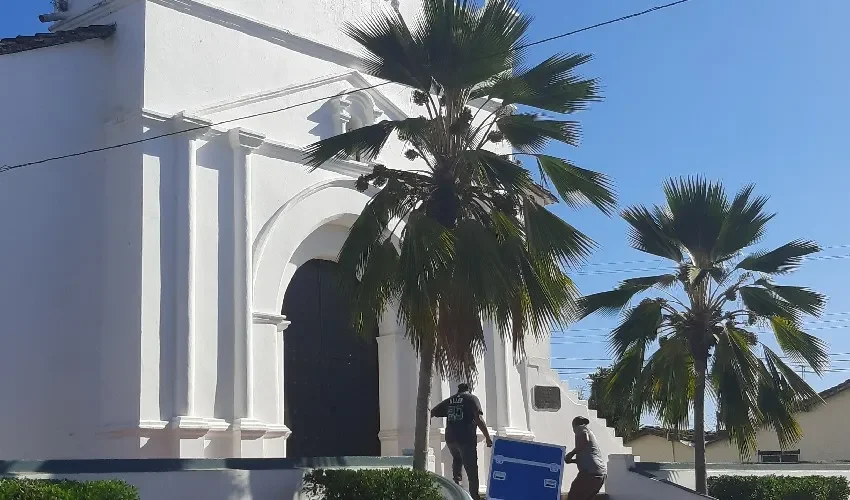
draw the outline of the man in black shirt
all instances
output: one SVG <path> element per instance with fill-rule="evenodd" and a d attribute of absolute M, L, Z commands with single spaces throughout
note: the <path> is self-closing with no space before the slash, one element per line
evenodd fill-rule
<path fill-rule="evenodd" d="M 443 401 L 430 411 L 432 417 L 447 417 L 446 434 L 446 444 L 452 456 L 452 466 L 453 478 L 456 483 L 460 485 L 462 470 L 465 469 L 469 484 L 469 490 L 474 500 L 479 498 L 478 460 L 477 453 L 477 439 L 476 428 L 480 429 L 484 436 L 488 447 L 492 447 L 492 441 L 483 418 L 483 413 L 480 402 L 476 396 L 470 394 L 468 384 L 463 383 L 458 385 L 458 393 Z"/>

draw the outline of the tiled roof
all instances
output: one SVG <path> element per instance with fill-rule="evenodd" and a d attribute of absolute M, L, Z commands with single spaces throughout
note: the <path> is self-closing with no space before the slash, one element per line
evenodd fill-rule
<path fill-rule="evenodd" d="M 840 384 L 827 389 L 819 393 L 821 398 L 825 400 L 838 394 L 849 388 L 850 388 L 850 378 Z"/>
<path fill-rule="evenodd" d="M 669 434 L 674 431 L 669 431 L 661 427 L 651 426 L 644 426 L 630 438 L 630 441 L 643 436 L 652 435 L 668 439 Z M 723 439 L 727 438 L 727 434 L 723 431 L 716 431 L 705 430 L 705 439 L 707 444 Z M 693 430 L 680 430 L 678 433 L 677 439 L 682 441 L 689 442 L 693 442 Z"/>
<path fill-rule="evenodd" d="M 94 39 L 104 39 L 109 37 L 115 32 L 116 28 L 114 24 L 112 25 L 93 25 L 65 31 L 60 31 L 52 33 L 41 33 L 30 36 L 20 36 L 13 38 L 0 39 L 0 55 L 4 55 L 69 43 L 77 42 Z"/>

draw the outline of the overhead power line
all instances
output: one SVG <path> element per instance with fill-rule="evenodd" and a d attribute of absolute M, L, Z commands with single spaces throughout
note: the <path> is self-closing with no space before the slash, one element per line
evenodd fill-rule
<path fill-rule="evenodd" d="M 581 270 L 571 273 L 574 276 L 589 276 L 628 273 L 656 272 L 669 273 L 677 270 L 672 263 L 668 267 L 627 268 L 625 269 L 595 270 L 591 270 L 587 271 Z M 821 261 L 842 260 L 850 258 L 850 254 L 842 254 L 838 255 L 818 255 L 803 258 L 808 261 Z M 664 261 L 646 261 L 663 265 Z"/>
<path fill-rule="evenodd" d="M 613 266 L 643 264 L 654 264 L 661 265 L 670 262 L 656 257 L 655 259 L 649 259 L 627 260 L 621 261 L 599 262 L 594 262 L 586 263 L 583 267 Z M 843 244 L 839 245 L 831 245 L 823 247 L 821 250 L 825 252 L 827 251 L 839 249 L 845 249 L 850 248 L 850 244 Z"/>
<path fill-rule="evenodd" d="M 17 169 L 80 156 L 122 148 L 193 131 L 201 130 L 238 121 L 282 112 L 306 105 L 325 101 L 334 98 L 380 87 L 395 82 L 387 81 L 373 85 L 297 103 L 277 109 L 242 116 L 213 123 L 207 126 L 197 126 L 142 138 L 136 140 L 103 147 L 86 150 L 74 153 L 50 157 L 39 160 L 0 167 L 0 173 L 6 172 Z M 479 59 L 484 59 L 549 42 L 605 26 L 641 16 L 688 2 L 690 0 L 679 0 L 667 4 L 661 5 L 582 28 L 543 39 L 537 41 L 519 45 L 509 50 L 484 56 Z"/>

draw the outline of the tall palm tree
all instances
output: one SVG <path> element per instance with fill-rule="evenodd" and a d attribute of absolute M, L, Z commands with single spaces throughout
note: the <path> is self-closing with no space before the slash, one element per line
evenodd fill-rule
<path fill-rule="evenodd" d="M 420 359 L 414 450 L 414 468 L 426 468 L 431 381 L 435 368 L 441 375 L 459 379 L 475 377 L 475 361 L 486 347 L 481 321 L 491 321 L 521 356 L 526 335 L 540 337 L 555 323 L 565 323 L 574 316 L 577 293 L 565 269 L 583 261 L 592 249 L 592 240 L 544 208 L 545 193 L 516 158 L 521 153 L 535 162 L 543 179 L 552 184 L 562 200 L 573 206 L 588 202 L 609 214 L 616 203 L 607 177 L 576 166 L 565 160 L 541 154 L 549 139 L 576 146 L 579 134 L 578 124 L 558 116 L 579 111 L 598 98 L 596 81 L 576 76 L 575 69 L 591 58 L 584 55 L 555 55 L 532 67 L 523 67 L 525 50 L 521 47 L 531 19 L 517 12 L 513 0 L 491 0 L 481 7 L 471 0 L 424 0 L 417 24 L 411 28 L 397 12 L 384 12 L 362 23 L 346 26 L 346 33 L 365 48 L 365 66 L 374 77 L 410 86 L 421 116 L 366 126 L 315 143 L 306 150 L 308 164 L 315 167 L 331 159 L 359 152 L 362 158 L 374 158 L 392 136 L 407 143 L 411 169 L 399 170 L 377 164 L 357 182 L 358 189 L 380 188 L 353 225 L 340 253 L 341 283 L 352 303 L 355 329 L 368 330 L 391 303 L 397 305 L 401 322 Z M 538 112 L 518 113 L 517 106 L 536 108 Z M 493 142 L 513 154 L 496 154 Z M 557 116 L 542 117 L 542 110 Z"/>
<path fill-rule="evenodd" d="M 793 414 L 820 397 L 782 358 L 808 365 L 818 374 L 829 364 L 825 346 L 819 339 L 803 331 L 802 318 L 822 314 L 826 297 L 807 288 L 775 284 L 774 279 L 797 269 L 805 256 L 821 250 L 813 241 L 796 240 L 769 251 L 752 251 L 743 256 L 763 236 L 767 224 L 775 215 L 764 212 L 766 197 L 753 197 L 753 186 L 744 187 L 730 202 L 722 185 L 699 178 L 670 180 L 665 183 L 666 206 L 634 206 L 621 214 L 629 225 L 630 245 L 640 251 L 672 261 L 669 273 L 625 280 L 613 290 L 585 296 L 580 301 L 582 317 L 594 313 L 623 313 L 622 322 L 610 333 L 609 344 L 616 361 L 608 388 L 609 397 L 632 401 L 632 411 L 638 415 L 645 410 L 655 414 L 667 429 L 685 426 L 693 409 L 697 492 L 706 493 L 704 402 L 707 390 L 718 404 L 718 422 L 727 430 L 744 458 L 754 452 L 756 430 L 765 427 L 774 429 L 783 448 L 798 440 L 802 434 Z M 759 340 L 761 327 L 770 329 L 784 357 Z M 632 307 L 627 307 L 638 295 L 651 294 Z"/>

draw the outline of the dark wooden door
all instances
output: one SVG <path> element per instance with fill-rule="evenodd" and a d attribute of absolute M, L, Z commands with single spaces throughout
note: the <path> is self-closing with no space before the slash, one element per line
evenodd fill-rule
<path fill-rule="evenodd" d="M 293 431 L 287 442 L 287 455 L 292 458 L 334 456 L 380 456 L 379 428 L 378 359 L 375 327 L 373 336 L 367 339 L 356 335 L 350 325 L 350 313 L 336 285 L 335 277 L 336 263 L 322 260 L 312 260 L 301 266 L 294 275 L 286 291 L 282 313 L 291 323 L 284 333 L 284 405 L 285 423 Z"/>

